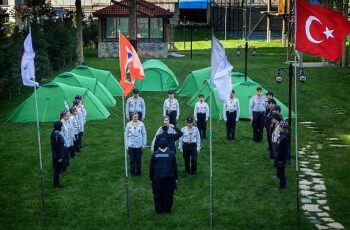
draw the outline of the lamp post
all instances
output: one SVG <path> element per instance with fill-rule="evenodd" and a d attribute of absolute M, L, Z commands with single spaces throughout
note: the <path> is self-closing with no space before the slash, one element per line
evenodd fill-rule
<path fill-rule="evenodd" d="M 245 44 L 244 52 L 245 54 L 245 71 L 244 69 L 245 82 L 247 79 L 247 73 L 248 53 L 250 52 L 252 56 L 256 56 L 257 54 L 256 48 L 257 47 L 253 46 L 250 48 L 248 48 L 248 42 L 246 39 Z M 239 50 L 243 47 L 239 46 L 238 46 L 235 52 L 236 57 L 241 55 L 241 51 Z"/>

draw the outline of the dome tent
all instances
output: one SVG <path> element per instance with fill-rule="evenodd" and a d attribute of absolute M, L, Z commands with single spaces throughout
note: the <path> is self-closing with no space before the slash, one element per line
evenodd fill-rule
<path fill-rule="evenodd" d="M 87 77 L 94 78 L 101 82 L 113 96 L 122 96 L 123 91 L 119 83 L 110 71 L 107 71 L 90 67 L 85 65 L 80 65 L 69 72 L 72 72 L 79 75 Z"/>
<path fill-rule="evenodd" d="M 52 81 L 54 82 L 58 82 L 63 83 L 67 85 L 85 88 L 87 88 L 101 101 L 104 106 L 109 107 L 113 107 L 117 104 L 115 100 L 109 91 L 96 79 L 82 76 L 75 74 L 71 72 L 65 72 L 56 76 L 56 78 Z"/>
<path fill-rule="evenodd" d="M 51 122 L 59 120 L 59 113 L 65 109 L 65 101 L 70 105 L 76 95 L 82 95 L 84 98 L 84 105 L 88 113 L 87 120 L 99 120 L 108 118 L 110 114 L 107 110 L 97 98 L 93 95 L 91 91 L 85 88 L 76 87 L 67 85 L 62 83 L 55 82 L 51 82 L 38 88 L 37 93 L 38 102 L 39 122 Z M 10 115 L 9 120 L 15 122 L 36 122 L 35 101 L 35 97 L 34 92 L 32 95 L 14 110 Z"/>
<path fill-rule="evenodd" d="M 170 90 L 175 90 L 179 85 L 175 75 L 164 63 L 159 60 L 155 59 L 150 59 L 142 64 L 144 71 L 145 77 L 141 80 L 137 79 L 135 83 L 135 87 L 141 91 L 153 91 L 164 92 Z"/>

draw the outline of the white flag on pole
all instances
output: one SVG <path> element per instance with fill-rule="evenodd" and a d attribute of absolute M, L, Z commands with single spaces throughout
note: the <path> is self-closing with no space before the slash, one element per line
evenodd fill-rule
<path fill-rule="evenodd" d="M 217 88 L 218 96 L 221 101 L 226 101 L 230 96 L 232 90 L 231 79 L 230 73 L 233 68 L 231 64 L 228 61 L 223 47 L 219 41 L 217 40 L 215 36 L 212 36 L 212 40 L 211 63 L 211 85 L 216 87 Z"/>
<path fill-rule="evenodd" d="M 29 33 L 26 38 L 24 42 L 24 53 L 22 57 L 21 68 L 21 72 L 23 84 L 26 86 L 34 87 L 39 85 L 35 80 L 35 70 L 34 61 L 35 55 L 34 51 L 32 47 L 32 42 L 31 31 L 29 31 Z"/>

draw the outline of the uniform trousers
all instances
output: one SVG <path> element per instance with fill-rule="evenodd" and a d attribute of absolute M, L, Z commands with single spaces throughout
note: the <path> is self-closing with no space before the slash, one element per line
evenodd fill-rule
<path fill-rule="evenodd" d="M 63 170 L 67 170 L 66 169 L 69 165 L 69 151 L 70 151 L 69 147 L 64 147 L 63 163 Z"/>
<path fill-rule="evenodd" d="M 232 112 L 226 111 L 226 119 L 227 117 L 226 126 L 227 136 L 227 140 L 233 140 L 235 139 L 235 135 L 236 123 L 237 113 L 236 111 Z"/>
<path fill-rule="evenodd" d="M 278 162 L 277 164 L 277 168 L 276 175 L 280 180 L 280 185 L 279 187 L 283 189 L 284 188 L 286 188 L 286 184 L 285 167 L 285 163 L 283 162 Z"/>
<path fill-rule="evenodd" d="M 155 209 L 157 213 L 169 213 L 173 205 L 174 185 L 174 183 L 176 188 L 176 184 L 175 179 L 171 178 L 167 178 L 169 179 L 154 179 L 152 182 L 152 186 L 154 197 L 154 199 Z"/>
<path fill-rule="evenodd" d="M 253 120 L 252 124 L 253 130 L 253 140 L 256 142 L 261 142 L 263 137 L 263 132 L 265 117 L 265 112 L 253 112 Z"/>
<path fill-rule="evenodd" d="M 200 133 L 200 135 L 202 139 L 206 139 L 206 113 L 197 113 L 197 127 Z"/>
<path fill-rule="evenodd" d="M 166 115 L 169 116 L 169 123 L 174 125 L 175 127 L 177 123 L 176 119 L 177 115 L 177 111 L 176 110 L 174 111 L 166 111 Z"/>
<path fill-rule="evenodd" d="M 196 174 L 197 168 L 197 154 L 198 156 L 197 148 L 197 144 L 195 143 L 183 143 L 183 156 L 185 163 L 185 169 L 187 173 Z"/>
<path fill-rule="evenodd" d="M 54 186 L 56 187 L 60 186 L 60 175 L 62 171 L 62 167 L 63 163 L 62 161 L 61 163 L 56 160 L 55 159 L 56 163 L 55 161 L 53 167 L 54 168 L 53 177 Z"/>
<path fill-rule="evenodd" d="M 129 147 L 128 150 L 128 152 L 130 156 L 130 172 L 132 177 L 137 176 L 141 176 L 141 162 L 142 148 L 135 148 Z"/>

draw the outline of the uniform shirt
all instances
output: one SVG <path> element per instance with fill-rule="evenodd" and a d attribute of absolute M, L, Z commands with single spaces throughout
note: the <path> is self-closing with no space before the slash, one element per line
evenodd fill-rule
<path fill-rule="evenodd" d="M 254 96 L 250 99 L 249 108 L 249 112 L 250 118 L 253 118 L 253 112 L 265 112 L 266 110 L 266 104 L 267 106 L 266 97 L 264 96 L 259 96 L 261 97 L 255 96 Z"/>
<path fill-rule="evenodd" d="M 226 112 L 232 112 L 236 111 L 237 112 L 236 121 L 238 121 L 240 117 L 240 108 L 239 99 L 235 98 L 231 99 L 231 98 L 224 102 L 223 109 L 223 117 L 225 122 L 227 119 Z"/>
<path fill-rule="evenodd" d="M 62 128 L 61 135 L 63 136 L 64 142 L 65 147 L 69 147 L 73 145 L 73 141 L 72 128 L 69 121 L 68 120 L 66 121 L 63 120 L 62 124 Z"/>
<path fill-rule="evenodd" d="M 197 120 L 197 113 L 201 113 L 204 114 L 205 112 L 206 116 L 206 120 L 208 120 L 209 114 L 209 107 L 207 103 L 205 102 L 198 102 L 195 104 L 194 111 L 194 118 L 197 122 L 198 118 Z"/>
<path fill-rule="evenodd" d="M 125 143 L 127 143 L 126 147 L 139 148 L 146 146 L 147 139 L 145 127 L 143 122 L 139 121 L 138 120 L 136 124 L 135 125 L 133 121 L 131 121 L 127 123 L 125 132 L 124 136 L 125 140 Z"/>
<path fill-rule="evenodd" d="M 154 146 L 157 135 L 162 134 L 163 132 L 162 127 L 159 127 L 152 141 L 151 146 L 151 151 L 154 151 Z M 171 134 L 176 134 L 176 132 L 174 128 L 169 127 L 168 129 L 168 133 Z"/>
<path fill-rule="evenodd" d="M 193 126 L 191 129 L 186 126 L 181 129 L 181 131 L 183 134 L 179 141 L 179 148 L 182 149 L 183 143 L 196 143 L 197 145 L 197 151 L 201 150 L 200 149 L 201 140 L 200 139 L 200 134 L 198 128 Z"/>
<path fill-rule="evenodd" d="M 277 124 L 275 125 L 273 130 L 272 131 L 272 141 L 273 143 L 277 143 L 278 139 L 280 135 L 280 132 L 279 127 L 280 127 L 279 123 L 275 123 Z"/>
<path fill-rule="evenodd" d="M 145 103 L 143 98 L 139 97 L 135 98 L 136 97 L 129 97 L 126 103 L 126 118 L 129 118 L 130 113 L 135 112 L 141 112 L 143 117 L 138 119 L 144 119 L 145 117 L 146 112 L 145 111 Z"/>
<path fill-rule="evenodd" d="M 167 112 L 176 111 L 177 111 L 177 115 L 176 117 L 177 121 L 179 119 L 180 111 L 178 100 L 174 98 L 175 99 L 165 99 L 163 107 L 163 116 L 166 116 L 167 114 Z"/>
<path fill-rule="evenodd" d="M 83 105 L 80 107 L 76 107 L 78 112 L 77 117 L 79 124 L 79 132 L 84 132 L 84 125 L 85 127 L 87 113 L 85 107 Z"/>
<path fill-rule="evenodd" d="M 73 135 L 77 135 L 78 134 L 80 129 L 79 122 L 77 116 L 78 115 L 74 115 L 72 114 L 69 119 L 70 124 L 72 127 L 72 131 Z"/>

